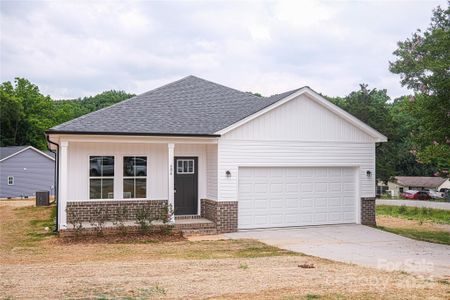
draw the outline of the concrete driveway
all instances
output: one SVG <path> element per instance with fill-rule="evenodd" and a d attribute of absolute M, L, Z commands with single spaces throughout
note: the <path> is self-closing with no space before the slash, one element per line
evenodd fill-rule
<path fill-rule="evenodd" d="M 397 200 L 391 200 L 377 199 L 376 201 L 376 205 L 386 205 L 399 206 L 406 205 L 404 206 L 419 207 L 424 207 L 437 209 L 450 210 L 450 202 L 435 202 L 431 201 L 411 200 L 405 200 L 401 199 Z"/>
<path fill-rule="evenodd" d="M 426 275 L 450 277 L 450 246 L 417 241 L 362 225 L 351 224 L 347 225 L 333 225 L 297 228 L 241 231 L 224 235 L 229 238 L 250 238 L 259 240 L 267 244 L 281 248 L 310 255 L 343 262 L 351 263 L 388 270 L 399 270 Z"/>

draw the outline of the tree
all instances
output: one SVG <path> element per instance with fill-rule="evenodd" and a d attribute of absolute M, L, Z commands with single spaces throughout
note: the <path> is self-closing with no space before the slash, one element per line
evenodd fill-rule
<path fill-rule="evenodd" d="M 47 143 L 44 135 L 45 131 L 54 126 L 88 113 L 114 104 L 134 96 L 122 91 L 107 91 L 92 97 L 86 97 L 81 99 L 53 101 L 49 96 L 45 96 L 41 94 L 38 87 L 27 80 L 23 78 L 16 78 L 13 85 L 11 82 L 5 82 L 0 85 L 0 146 L 25 145 L 30 145 L 43 150 L 47 149 Z"/>
<path fill-rule="evenodd" d="M 429 28 L 423 32 L 419 29 L 410 38 L 398 43 L 398 49 L 393 52 L 397 59 L 390 63 L 390 71 L 401 76 L 401 84 L 413 90 L 416 94 L 410 99 L 409 114 L 417 119 L 416 127 L 412 134 L 413 149 L 416 159 L 420 162 L 436 165 L 442 172 L 447 172 L 450 165 L 450 50 L 450 8 L 437 7 L 434 11 Z"/>
<path fill-rule="evenodd" d="M 13 86 L 10 82 L 6 82 L 0 85 L 1 128 L 0 137 L 0 142 L 2 146 L 17 145 L 32 145 L 41 149 L 46 149 L 46 143 L 44 135 L 44 131 L 52 125 L 53 114 L 52 105 L 52 100 L 47 96 L 43 96 L 39 91 L 38 87 L 27 80 L 22 78 L 16 78 Z"/>

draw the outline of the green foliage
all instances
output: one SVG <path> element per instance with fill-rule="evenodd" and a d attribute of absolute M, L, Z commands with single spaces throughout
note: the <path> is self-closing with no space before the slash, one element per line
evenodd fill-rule
<path fill-rule="evenodd" d="M 47 149 L 47 144 L 44 132 L 54 126 L 80 116 L 111 105 L 134 96 L 121 91 L 107 91 L 92 97 L 86 97 L 81 99 L 53 101 L 49 96 L 45 96 L 41 94 L 38 87 L 27 80 L 23 78 L 16 78 L 14 83 L 9 82 L 5 82 L 0 85 L 0 146 L 25 145 L 31 145 L 39 149 L 43 150 Z"/>
<path fill-rule="evenodd" d="M 401 75 L 401 84 L 415 91 L 415 96 L 411 97 L 408 109 L 409 114 L 417 120 L 415 129 L 412 133 L 412 141 L 416 150 L 415 154 L 420 162 L 434 165 L 442 171 L 448 172 L 450 164 L 450 52 L 450 8 L 437 7 L 434 11 L 429 28 L 425 31 L 417 30 L 410 38 L 398 43 L 398 49 L 393 52 L 397 59 L 389 64 L 391 72 Z"/>
<path fill-rule="evenodd" d="M 435 231 L 427 230 L 426 228 L 422 229 L 404 228 L 399 228 L 379 226 L 377 228 L 396 234 L 417 240 L 429 242 L 442 244 L 446 245 L 450 245 L 450 233 L 446 231 Z"/>

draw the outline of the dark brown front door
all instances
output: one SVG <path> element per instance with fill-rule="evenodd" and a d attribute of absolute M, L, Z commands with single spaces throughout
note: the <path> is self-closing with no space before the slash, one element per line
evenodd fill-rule
<path fill-rule="evenodd" d="M 175 157 L 175 173 L 174 177 L 175 195 L 174 211 L 176 215 L 184 215 L 197 214 L 198 204 L 198 157 Z"/>

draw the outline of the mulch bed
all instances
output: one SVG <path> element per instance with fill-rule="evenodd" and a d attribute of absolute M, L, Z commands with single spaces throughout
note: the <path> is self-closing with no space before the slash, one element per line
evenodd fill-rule
<path fill-rule="evenodd" d="M 84 234 L 77 236 L 64 236 L 56 239 L 56 243 L 65 244 L 91 244 L 106 243 L 119 244 L 142 243 L 144 244 L 149 243 L 172 242 L 187 240 L 183 236 L 181 232 L 173 232 L 168 234 L 159 232 L 154 232 L 149 234 L 131 233 L 127 233 L 126 235 L 116 234 L 110 234 L 101 236 L 90 234 Z"/>

